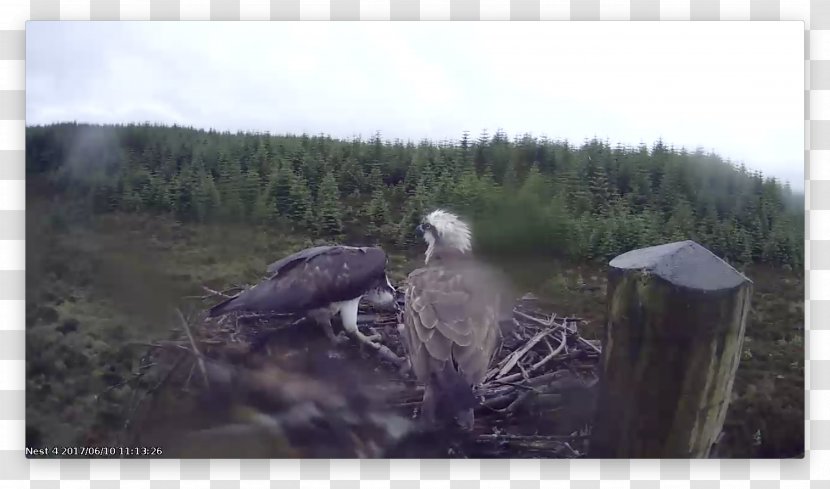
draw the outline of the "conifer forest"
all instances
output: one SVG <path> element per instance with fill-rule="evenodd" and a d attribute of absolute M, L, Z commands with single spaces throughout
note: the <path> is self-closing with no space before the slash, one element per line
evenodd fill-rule
<path fill-rule="evenodd" d="M 694 239 L 729 261 L 739 263 L 761 262 L 800 267 L 803 262 L 803 207 L 788 184 L 734 165 L 714 154 L 668 147 L 662 142 L 630 149 L 594 139 L 579 145 L 526 135 L 512 139 L 502 132 L 471 137 L 466 132 L 459 141 L 385 142 L 379 132 L 370 139 L 337 140 L 324 136 L 274 136 L 247 133 L 229 134 L 150 125 L 98 126 L 63 124 L 27 130 L 28 174 L 48 174 L 56 187 L 83 197 L 95 214 L 115 211 L 171 215 L 184 222 L 247 222 L 333 239 L 363 239 L 404 248 L 413 245 L 411 230 L 426 210 L 443 205 L 472 218 L 476 225 L 477 244 L 484 250 L 604 260 L 631 249 L 674 240 Z"/>

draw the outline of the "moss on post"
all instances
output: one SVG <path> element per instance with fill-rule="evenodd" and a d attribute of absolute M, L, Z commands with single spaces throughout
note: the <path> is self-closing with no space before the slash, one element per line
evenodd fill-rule
<path fill-rule="evenodd" d="M 734 377 L 740 359 L 753 282 L 700 245 L 690 240 L 631 251 L 619 256 L 610 262 L 606 327 L 603 346 L 599 399 L 591 445 L 591 456 L 605 458 L 706 458 L 721 430 L 730 399 Z"/>

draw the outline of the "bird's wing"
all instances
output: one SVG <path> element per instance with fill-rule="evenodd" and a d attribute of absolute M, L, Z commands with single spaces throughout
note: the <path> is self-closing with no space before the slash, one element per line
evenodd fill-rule
<path fill-rule="evenodd" d="M 331 250 L 335 246 L 317 246 L 319 247 L 308 248 L 292 254 L 274 262 L 267 267 L 267 276 L 270 278 L 277 274 L 287 272 L 290 268 L 321 254 L 325 253 Z"/>
<path fill-rule="evenodd" d="M 412 367 L 419 379 L 426 383 L 433 372 L 440 372 L 449 364 L 462 375 L 471 385 L 481 382 L 490 363 L 499 338 L 498 314 L 498 296 L 493 293 L 481 274 L 471 270 L 435 266 L 418 270 L 409 275 L 405 302 L 404 329 Z"/>
<path fill-rule="evenodd" d="M 212 308 L 210 315 L 215 316 L 241 310 L 259 312 L 272 311 L 292 313 L 318 308 L 334 302 L 353 299 L 361 295 L 372 282 L 385 274 L 386 254 L 379 248 L 360 248 L 337 246 L 328 246 L 308 249 L 275 263 L 280 265 L 273 268 L 274 272 L 271 276 L 253 287 Z"/>

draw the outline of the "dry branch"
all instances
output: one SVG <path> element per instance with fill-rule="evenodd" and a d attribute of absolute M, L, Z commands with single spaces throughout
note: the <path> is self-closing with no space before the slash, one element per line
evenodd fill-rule
<path fill-rule="evenodd" d="M 510 419 L 525 419 L 529 413 L 547 412 L 554 421 L 564 412 L 569 396 L 577 390 L 590 389 L 596 381 L 595 372 L 600 349 L 581 337 L 577 328 L 578 318 L 559 316 L 535 309 L 536 304 L 519 301 L 514 309 L 513 327 L 502 339 L 501 346 L 483 383 L 474 392 L 481 402 L 476 417 L 486 432 L 474 432 L 470 445 L 453 453 L 476 457 L 501 456 L 577 457 L 586 453 L 581 446 L 584 437 L 568 435 L 574 430 L 544 436 L 510 432 Z M 263 360 L 287 354 L 286 337 L 295 341 L 300 355 L 304 344 L 323 341 L 317 328 L 305 328 L 299 325 L 304 320 L 293 315 L 279 314 L 230 314 L 223 320 L 207 319 L 191 322 L 177 309 L 183 331 L 170 339 L 134 344 L 146 348 L 154 366 L 147 369 L 167 368 L 162 381 L 153 391 L 165 387 L 180 389 L 181 395 L 194 396 L 201 394 L 190 384 L 197 367 L 214 394 L 222 394 L 208 379 L 213 369 L 205 363 L 256 370 Z M 423 387 L 415 384 L 405 367 L 408 362 L 398 326 L 399 320 L 395 312 L 376 310 L 361 304 L 358 323 L 362 329 L 368 328 L 381 334 L 382 342 L 369 345 L 375 354 L 367 357 L 358 346 L 366 343 L 351 342 L 331 350 L 331 354 L 350 356 L 368 362 L 371 368 L 393 373 L 399 384 L 386 386 L 396 391 L 393 398 L 386 401 L 389 407 L 411 419 L 422 401 Z M 203 299 L 229 296 L 227 292 L 204 287 L 207 294 Z M 192 363 L 172 381 L 173 373 L 184 359 L 191 359 Z"/>
<path fill-rule="evenodd" d="M 541 331 L 535 335 L 520 349 L 510 354 L 505 360 L 504 365 L 498 373 L 496 378 L 502 377 L 508 373 L 528 351 L 529 351 L 540 341 L 546 336 L 558 330 L 561 327 L 557 326 L 557 327 Z"/>
<path fill-rule="evenodd" d="M 194 339 L 187 321 L 179 309 L 177 307 L 176 311 L 180 319 L 191 345 L 193 352 L 196 357 L 199 367 L 203 375 L 206 386 L 209 386 L 210 383 L 208 378 L 207 371 L 205 366 L 204 361 Z"/>

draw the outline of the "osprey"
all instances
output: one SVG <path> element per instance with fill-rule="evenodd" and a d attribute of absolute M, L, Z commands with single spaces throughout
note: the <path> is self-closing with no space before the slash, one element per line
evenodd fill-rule
<path fill-rule="evenodd" d="M 403 335 L 412 368 L 416 376 L 425 386 L 421 412 L 426 421 L 454 419 L 462 428 L 471 429 L 474 421 L 473 409 L 478 404 L 472 389 L 483 381 L 500 341 L 500 278 L 495 273 L 472 259 L 470 230 L 467 224 L 453 214 L 442 210 L 435 210 L 426 216 L 416 230 L 428 244 L 425 256 L 425 267 L 415 270 L 408 276 L 405 300 Z"/>
<path fill-rule="evenodd" d="M 363 335 L 357 328 L 358 304 L 363 297 L 377 307 L 388 308 L 395 305 L 395 291 L 386 274 L 387 256 L 379 247 L 321 246 L 303 250 L 275 262 L 267 268 L 268 277 L 258 284 L 212 307 L 209 312 L 209 318 L 236 311 L 269 312 L 303 314 L 322 326 L 327 337 L 334 343 L 340 343 L 344 338 L 334 335 L 331 319 L 339 312 L 343 326 L 346 332 L 360 341 L 369 343 L 378 338 Z"/>

